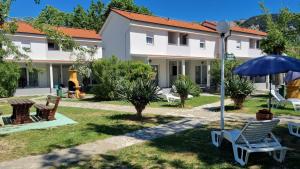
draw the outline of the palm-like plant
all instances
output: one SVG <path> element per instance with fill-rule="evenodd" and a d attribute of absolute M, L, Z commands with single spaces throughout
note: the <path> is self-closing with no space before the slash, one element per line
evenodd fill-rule
<path fill-rule="evenodd" d="M 177 78 L 178 79 L 174 82 L 175 88 L 176 86 L 176 91 L 179 95 L 181 100 L 181 107 L 184 107 L 185 105 L 185 101 L 188 97 L 189 94 L 198 93 L 199 96 L 200 91 L 198 87 L 187 77 L 182 75 Z"/>
<path fill-rule="evenodd" d="M 146 79 L 138 78 L 137 80 L 133 81 L 123 80 L 120 84 L 119 89 L 119 93 L 121 97 L 122 98 L 133 104 L 137 112 L 137 117 L 142 120 L 142 112 L 150 102 L 156 100 L 157 98 L 157 88 L 154 82 L 150 79 Z"/>
<path fill-rule="evenodd" d="M 244 103 L 246 97 L 252 93 L 254 89 L 253 84 L 253 83 L 246 79 L 235 75 L 225 81 L 225 85 L 226 95 L 230 96 L 233 101 L 234 101 L 235 107 L 239 108 L 239 109 L 243 107 L 243 103 Z"/>

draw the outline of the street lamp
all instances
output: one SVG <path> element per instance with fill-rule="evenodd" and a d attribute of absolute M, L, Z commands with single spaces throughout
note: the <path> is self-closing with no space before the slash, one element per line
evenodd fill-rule
<path fill-rule="evenodd" d="M 225 57 L 225 38 L 226 34 L 230 31 L 230 24 L 228 22 L 222 21 L 220 22 L 218 22 L 216 29 L 219 34 L 220 34 L 221 38 L 221 47 L 222 45 L 221 52 L 221 111 L 220 120 L 221 130 L 224 130 L 224 114 L 225 108 L 224 104 L 225 94 L 224 75 L 224 71 Z"/>

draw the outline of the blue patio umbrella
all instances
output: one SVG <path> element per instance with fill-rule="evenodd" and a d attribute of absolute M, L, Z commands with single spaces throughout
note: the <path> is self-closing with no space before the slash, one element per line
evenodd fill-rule
<path fill-rule="evenodd" d="M 300 72 L 300 60 L 298 59 L 286 56 L 278 55 L 268 55 L 260 57 L 248 61 L 237 67 L 234 71 L 235 74 L 242 76 L 248 76 L 253 77 L 260 76 L 264 76 L 282 73 L 286 73 L 290 71 L 299 72 Z M 270 93 L 269 103 L 269 110 L 271 110 L 271 95 Z M 270 91 L 271 93 L 271 77 L 270 79 Z"/>
<path fill-rule="evenodd" d="M 300 79 L 300 72 L 296 72 L 290 71 L 286 74 L 285 81 L 287 83 L 288 83 L 298 79 Z"/>

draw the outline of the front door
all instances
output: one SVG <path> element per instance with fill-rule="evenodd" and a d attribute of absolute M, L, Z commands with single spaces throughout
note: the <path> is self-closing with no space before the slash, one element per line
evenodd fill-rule
<path fill-rule="evenodd" d="M 177 78 L 181 73 L 181 62 L 177 61 L 170 61 L 169 64 L 169 70 L 170 82 L 170 86 L 172 86 Z"/>
<path fill-rule="evenodd" d="M 195 74 L 196 84 L 200 85 L 201 86 L 206 87 L 207 83 L 207 66 L 208 65 L 202 64 L 195 67 Z"/>

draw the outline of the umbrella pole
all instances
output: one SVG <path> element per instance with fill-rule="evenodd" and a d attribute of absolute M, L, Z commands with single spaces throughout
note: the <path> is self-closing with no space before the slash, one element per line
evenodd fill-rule
<path fill-rule="evenodd" d="M 268 104 L 269 108 L 269 112 L 271 112 L 271 99 L 272 95 L 271 94 L 271 90 L 272 84 L 271 75 L 269 75 L 269 106 Z"/>

